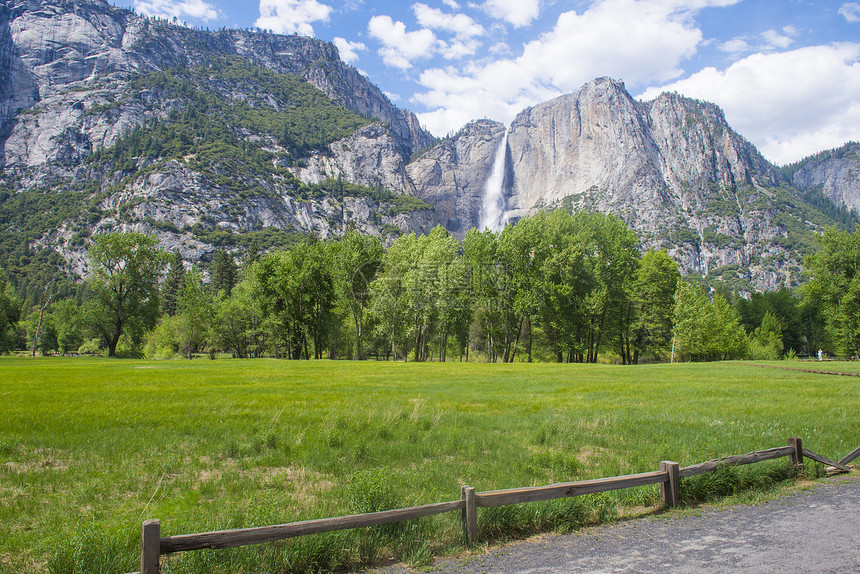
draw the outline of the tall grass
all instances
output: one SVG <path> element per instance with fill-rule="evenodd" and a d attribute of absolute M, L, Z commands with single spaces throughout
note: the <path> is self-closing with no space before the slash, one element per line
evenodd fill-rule
<path fill-rule="evenodd" d="M 739 364 L 618 366 L 533 364 L 499 365 L 250 360 L 146 362 L 97 359 L 0 359 L 0 572 L 128 572 L 137 569 L 140 524 L 145 518 L 160 518 L 164 535 L 273 524 L 457 499 L 463 483 L 484 491 L 657 470 L 660 460 L 674 460 L 684 464 L 786 444 L 787 436 L 802 436 L 805 447 L 836 458 L 859 446 L 858 379 L 761 369 Z M 239 549 L 184 553 L 164 558 L 164 572 L 312 572 L 379 563 L 394 555 L 421 565 L 433 554 L 463 544 L 459 517 L 451 513 L 402 524 L 309 537 Z M 657 501 L 656 488 L 648 487 L 571 500 L 479 511 L 479 529 L 483 540 L 511 537 L 543 529 L 571 529 L 599 520 L 611 520 L 623 506 L 647 506 Z M 746 473 L 727 481 L 721 486 L 683 481 L 687 500 L 757 485 Z"/>

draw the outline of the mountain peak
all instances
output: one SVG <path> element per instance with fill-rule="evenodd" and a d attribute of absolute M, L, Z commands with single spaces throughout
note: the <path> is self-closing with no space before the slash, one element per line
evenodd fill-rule
<path fill-rule="evenodd" d="M 543 209 L 594 210 L 613 213 L 636 230 L 643 248 L 664 247 L 689 271 L 705 275 L 731 271 L 758 288 L 778 286 L 811 246 L 811 228 L 833 221 L 805 201 L 820 189 L 846 206 L 860 191 L 850 185 L 858 172 L 855 151 L 783 173 L 767 162 L 749 142 L 732 130 L 719 106 L 667 92 L 648 102 L 634 101 L 622 81 L 602 76 L 571 92 L 521 111 L 509 127 L 488 119 L 472 121 L 451 137 L 435 142 L 410 111 L 400 110 L 354 68 L 345 64 L 332 44 L 311 38 L 233 29 L 208 32 L 140 16 L 98 0 L 7 0 L 0 8 L 0 197 L 62 195 L 63 201 L 45 200 L 59 225 L 37 228 L 6 244 L 50 246 L 78 263 L 90 232 L 129 229 L 156 232 L 166 246 L 182 248 L 184 257 L 194 260 L 218 247 L 238 246 L 245 236 L 282 238 L 296 233 L 341 234 L 349 225 L 377 235 L 426 230 L 439 223 L 460 237 L 479 224 L 487 193 L 502 194 L 508 222 Z"/>

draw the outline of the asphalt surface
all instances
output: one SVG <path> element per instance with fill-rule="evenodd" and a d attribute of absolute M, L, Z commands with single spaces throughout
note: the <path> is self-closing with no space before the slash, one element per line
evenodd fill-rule
<path fill-rule="evenodd" d="M 754 506 L 742 505 L 720 509 L 704 509 L 695 514 L 672 512 L 584 530 L 568 535 L 551 534 L 505 546 L 467 557 L 438 560 L 429 570 L 434 573 L 456 574 L 645 573 L 837 573 L 860 573 L 860 476 L 828 478 L 825 483 L 794 492 L 782 498 Z M 410 572 L 405 567 L 397 566 L 380 571 L 389 574 Z"/>

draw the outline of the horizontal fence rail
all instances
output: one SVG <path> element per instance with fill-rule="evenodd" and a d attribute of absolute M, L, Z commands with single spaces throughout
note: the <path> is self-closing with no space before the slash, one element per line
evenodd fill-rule
<path fill-rule="evenodd" d="M 717 459 L 681 468 L 680 473 L 680 478 L 686 478 L 702 474 L 713 471 L 722 466 L 735 466 L 746 465 L 767 460 L 790 456 L 795 453 L 795 449 L 792 445 L 785 447 L 780 447 Z"/>
<path fill-rule="evenodd" d="M 803 455 L 806 457 L 826 465 L 834 467 L 839 470 L 845 472 L 849 472 L 850 470 L 848 467 L 841 463 L 833 461 L 829 459 L 811 451 L 803 447 Z"/>
<path fill-rule="evenodd" d="M 788 446 L 779 447 L 716 459 L 681 468 L 676 462 L 662 461 L 658 471 L 623 476 L 553 484 L 545 486 L 478 492 L 471 486 L 462 486 L 460 500 L 356 515 L 301 521 L 286 524 L 161 537 L 159 520 L 147 520 L 142 525 L 141 568 L 139 574 L 159 574 L 160 556 L 178 552 L 205 549 L 218 549 L 272 542 L 305 535 L 386 524 L 461 510 L 465 536 L 469 544 L 477 540 L 477 509 L 565 498 L 648 485 L 659 485 L 662 505 L 673 507 L 679 503 L 680 480 L 713 471 L 721 467 L 744 465 L 786 457 L 796 466 L 802 465 L 804 457 L 825 464 L 839 472 L 851 471 L 846 465 L 860 455 L 860 447 L 837 462 L 804 448 L 800 438 L 791 437 Z"/>
<path fill-rule="evenodd" d="M 840 459 L 839 464 L 846 465 L 855 459 L 860 455 L 860 447 L 851 453 Z"/>
<path fill-rule="evenodd" d="M 421 506 L 339 517 L 303 521 L 279 525 L 218 531 L 212 532 L 161 537 L 159 541 L 160 554 L 164 554 L 201 549 L 218 549 L 272 542 L 298 536 L 323 533 L 333 531 L 386 524 L 465 509 L 465 501 L 459 500 Z"/>
<path fill-rule="evenodd" d="M 664 471 L 656 471 L 647 473 L 566 483 L 562 483 L 538 487 L 501 490 L 482 492 L 476 494 L 476 506 L 485 508 L 524 503 L 550 500 L 597 493 L 621 489 L 662 483 L 668 481 L 668 474 Z"/>

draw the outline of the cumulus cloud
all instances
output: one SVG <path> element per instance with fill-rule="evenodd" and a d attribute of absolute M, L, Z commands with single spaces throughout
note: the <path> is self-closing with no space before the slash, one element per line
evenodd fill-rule
<path fill-rule="evenodd" d="M 358 51 L 366 51 L 366 45 L 360 42 L 352 42 L 340 37 L 334 37 L 333 42 L 338 50 L 342 60 L 347 63 L 353 63 L 359 58 Z"/>
<path fill-rule="evenodd" d="M 255 22 L 255 26 L 264 29 L 271 30 L 277 33 L 288 34 L 295 33 L 308 36 L 314 36 L 312 22 L 328 22 L 332 8 L 315 0 L 260 0 L 259 6 L 260 16 Z"/>
<path fill-rule="evenodd" d="M 375 16 L 369 21 L 368 28 L 369 34 L 383 45 L 377 50 L 386 65 L 402 69 L 410 68 L 414 60 L 440 55 L 446 59 L 452 60 L 474 55 L 481 44 L 477 38 L 486 34 L 485 28 L 466 15 L 459 13 L 455 14 L 447 13 L 422 3 L 416 3 L 411 7 L 421 28 L 414 31 L 407 31 L 404 23 L 385 15 Z M 433 30 L 453 36 L 447 40 L 439 39 Z"/>
<path fill-rule="evenodd" d="M 575 89 L 597 77 L 608 75 L 624 80 L 630 85 L 645 85 L 670 81 L 683 74 L 679 63 L 695 54 L 703 39 L 702 32 L 694 25 L 691 8 L 730 4 L 738 0 L 606 0 L 595 3 L 581 13 L 570 11 L 561 14 L 552 30 L 525 45 L 517 58 L 503 58 L 490 62 L 474 62 L 463 68 L 431 69 L 421 74 L 418 82 L 428 90 L 414 95 L 413 100 L 427 107 L 429 111 L 418 116 L 433 133 L 443 135 L 478 117 L 490 117 L 507 122 L 522 108 Z"/>
<path fill-rule="evenodd" d="M 856 23 L 860 22 L 860 3 L 856 2 L 849 2 L 841 5 L 838 13 L 845 18 L 848 23 Z"/>
<path fill-rule="evenodd" d="M 207 21 L 218 19 L 221 15 L 220 11 L 213 5 L 202 0 L 136 0 L 134 4 L 136 10 L 143 15 L 170 19 L 175 18 L 181 19 L 190 18 Z"/>
<path fill-rule="evenodd" d="M 452 40 L 446 41 L 441 41 L 437 44 L 439 53 L 445 58 L 451 60 L 474 55 L 480 46 L 480 42 L 476 38 L 486 34 L 485 28 L 463 13 L 454 14 L 446 13 L 436 8 L 432 8 L 422 3 L 417 3 L 411 6 L 419 24 L 426 28 L 454 35 Z"/>
<path fill-rule="evenodd" d="M 378 53 L 386 65 L 406 70 L 412 66 L 412 61 L 424 57 L 430 57 L 435 51 L 438 46 L 438 41 L 432 30 L 425 28 L 416 31 L 408 32 L 403 22 L 393 20 L 386 15 L 372 17 L 368 25 L 369 35 L 383 43 Z"/>
<path fill-rule="evenodd" d="M 523 27 L 528 25 L 540 15 L 540 5 L 539 0 L 486 0 L 482 7 L 490 16 L 507 22 L 516 27 Z"/>
<path fill-rule="evenodd" d="M 714 102 L 722 107 L 731 126 L 754 143 L 767 158 L 779 164 L 789 163 L 821 150 L 839 146 L 847 141 L 860 139 L 860 43 L 844 43 L 809 47 L 783 52 L 751 55 L 722 70 L 707 68 L 687 78 L 643 93 L 642 98 L 651 99 L 663 91 L 676 91 L 688 96 Z"/>
<path fill-rule="evenodd" d="M 793 26 L 787 26 L 782 29 L 782 33 L 773 29 L 765 31 L 759 35 L 751 36 L 739 36 L 726 41 L 718 45 L 719 50 L 736 56 L 745 53 L 749 53 L 755 51 L 763 51 L 784 50 L 791 46 L 795 41 L 793 37 L 799 33 Z"/>
<path fill-rule="evenodd" d="M 745 52 L 749 50 L 750 46 L 746 39 L 737 37 L 727 41 L 719 45 L 718 49 L 724 52 L 735 54 Z"/>
<path fill-rule="evenodd" d="M 411 7 L 419 24 L 424 27 L 437 30 L 441 30 L 449 32 L 460 38 L 470 38 L 484 35 L 485 31 L 483 27 L 468 16 L 462 13 L 454 14 L 450 14 L 422 3 L 416 3 Z"/>
<path fill-rule="evenodd" d="M 762 36 L 768 45 L 773 48 L 783 49 L 787 48 L 793 43 L 793 39 L 774 30 L 768 30 L 762 34 Z"/>

